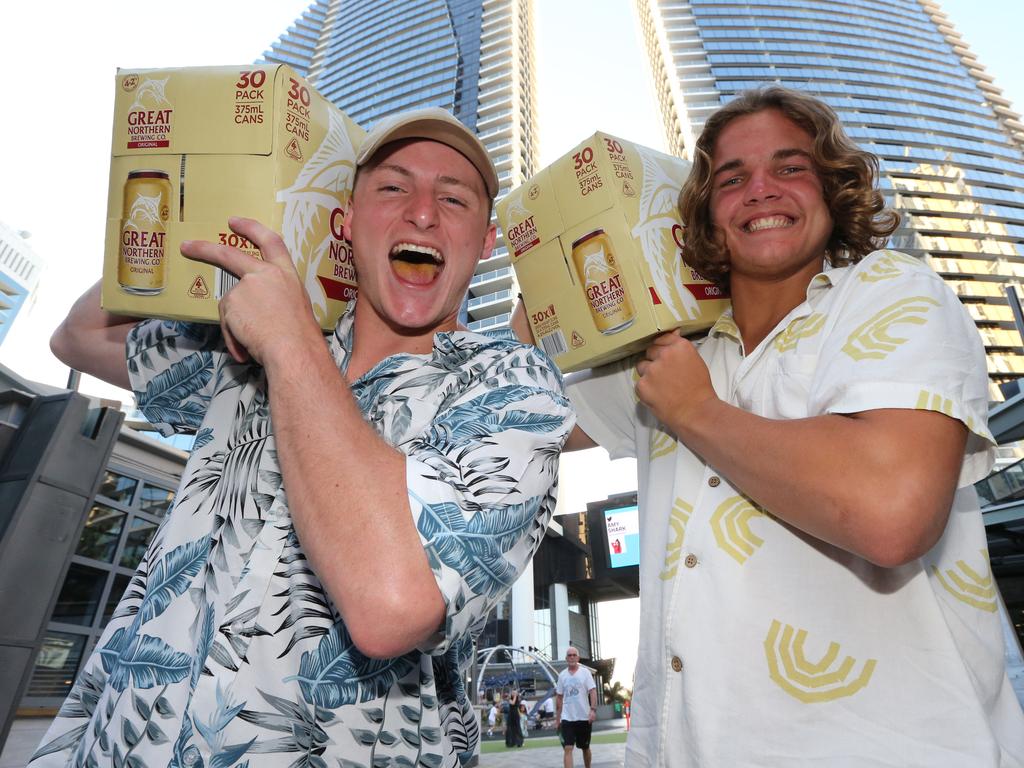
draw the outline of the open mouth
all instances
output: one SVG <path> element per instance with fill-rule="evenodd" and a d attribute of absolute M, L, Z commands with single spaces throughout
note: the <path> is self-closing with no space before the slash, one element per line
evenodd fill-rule
<path fill-rule="evenodd" d="M 439 251 L 428 246 L 419 245 L 406 242 L 402 242 L 395 245 L 391 250 L 389 257 L 393 270 L 399 278 L 409 283 L 417 285 L 427 285 L 433 282 L 440 274 L 444 267 L 444 259 Z"/>
<path fill-rule="evenodd" d="M 742 228 L 745 232 L 754 232 L 791 227 L 795 223 L 793 219 L 787 216 L 781 215 L 775 215 L 771 216 L 763 217 L 753 219 L 745 224 Z"/>

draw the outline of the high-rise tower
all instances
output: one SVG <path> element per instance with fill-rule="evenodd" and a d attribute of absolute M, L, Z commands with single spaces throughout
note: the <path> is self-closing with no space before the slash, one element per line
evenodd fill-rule
<path fill-rule="evenodd" d="M 401 4 L 375 0 L 316 0 L 264 56 L 264 60 L 289 64 L 304 74 L 322 93 L 357 122 L 368 128 L 387 114 L 419 107 L 438 106 L 449 110 L 479 135 L 495 162 L 503 194 L 532 175 L 537 156 L 533 0 L 410 0 Z M 507 323 L 516 293 L 515 280 L 503 239 L 499 238 L 492 258 L 481 262 L 470 286 L 467 308 L 469 328 L 477 330 Z"/>
<path fill-rule="evenodd" d="M 902 214 L 902 225 L 892 238 L 892 246 L 924 259 L 949 282 L 976 322 L 987 349 L 992 400 L 1003 399 L 996 384 L 1024 376 L 1024 352 L 1005 290 L 1024 276 L 1024 126 L 934 0 L 635 0 L 670 151 L 688 158 L 708 115 L 740 91 L 772 83 L 811 92 L 835 108 L 852 139 L 880 157 L 881 185 L 889 204 Z"/>
<path fill-rule="evenodd" d="M 39 282 L 43 264 L 42 260 L 33 250 L 27 240 L 28 234 L 24 232 L 17 232 L 0 222 L 0 343 L 2 343 L 15 318 Z"/>

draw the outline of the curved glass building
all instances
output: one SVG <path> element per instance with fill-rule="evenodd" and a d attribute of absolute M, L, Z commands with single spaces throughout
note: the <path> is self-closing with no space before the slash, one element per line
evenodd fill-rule
<path fill-rule="evenodd" d="M 435 106 L 448 109 L 479 135 L 497 166 L 502 195 L 534 173 L 537 156 L 533 0 L 409 0 L 400 4 L 378 0 L 316 0 L 264 55 L 264 61 L 288 63 L 304 74 L 322 93 L 358 123 L 368 128 L 385 115 L 418 107 Z M 506 324 L 518 290 L 503 239 L 499 239 L 492 257 L 480 263 L 465 306 L 467 326 L 475 330 Z"/>
<path fill-rule="evenodd" d="M 902 228 L 892 237 L 892 246 L 928 261 L 948 282 L 974 318 L 987 348 L 992 401 L 1004 399 L 997 385 L 1024 376 L 1024 349 L 1005 290 L 1024 276 L 1024 125 L 933 0 L 635 0 L 670 151 L 688 157 L 708 115 L 740 91 L 772 83 L 812 92 L 836 109 L 852 138 L 880 157 L 883 189 L 890 205 L 902 214 Z"/>

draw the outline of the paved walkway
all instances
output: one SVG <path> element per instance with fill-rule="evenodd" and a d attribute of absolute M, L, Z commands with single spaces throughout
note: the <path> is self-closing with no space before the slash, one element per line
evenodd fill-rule
<path fill-rule="evenodd" d="M 0 752 L 0 768 L 24 768 L 29 758 L 41 741 L 52 720 L 46 716 L 37 718 L 17 718 L 13 723 L 6 742 Z"/>
<path fill-rule="evenodd" d="M 556 745 L 555 746 L 532 749 L 510 749 L 506 752 L 481 754 L 478 764 L 480 768 L 562 768 L 562 748 Z M 592 744 L 592 768 L 622 768 L 624 761 L 625 743 L 617 744 Z M 582 756 L 577 750 L 574 754 L 576 768 L 582 768 L 583 764 Z"/>

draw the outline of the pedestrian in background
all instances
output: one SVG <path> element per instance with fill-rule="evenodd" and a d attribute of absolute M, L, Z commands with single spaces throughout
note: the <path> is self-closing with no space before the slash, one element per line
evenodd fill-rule
<path fill-rule="evenodd" d="M 512 690 L 509 695 L 505 713 L 506 726 L 505 735 L 505 743 L 508 748 L 523 746 L 523 733 L 519 713 L 520 698 L 518 690 Z"/>
<path fill-rule="evenodd" d="M 591 753 L 590 746 L 592 725 L 596 718 L 596 685 L 590 670 L 579 664 L 579 652 L 575 647 L 568 647 L 566 654 L 567 668 L 561 671 L 556 686 L 556 703 L 555 726 L 558 731 L 563 749 L 563 768 L 573 768 L 573 747 L 579 747 L 583 754 L 585 768 L 591 768 Z"/>

